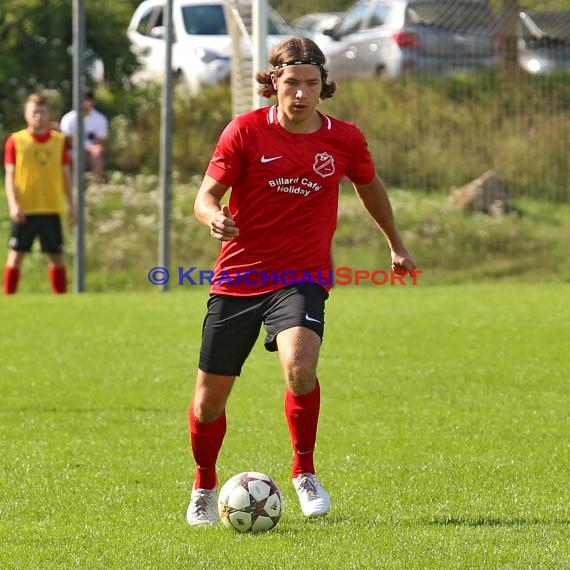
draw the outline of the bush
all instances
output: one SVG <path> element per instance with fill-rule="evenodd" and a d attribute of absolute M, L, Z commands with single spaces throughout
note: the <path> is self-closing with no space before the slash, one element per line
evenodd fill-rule
<path fill-rule="evenodd" d="M 367 80 L 341 83 L 334 98 L 320 104 L 321 111 L 358 124 L 365 133 L 380 173 L 390 187 L 409 188 L 430 191 L 460 187 L 491 168 L 506 178 L 512 197 L 525 196 L 561 202 L 570 202 L 570 155 L 567 151 L 570 138 L 570 72 L 535 78 L 521 74 L 516 81 L 507 81 L 497 73 L 483 73 L 436 78 L 411 78 L 395 81 Z M 128 86 L 121 90 L 98 89 L 97 93 L 98 105 L 111 119 L 108 159 L 109 169 L 131 174 L 159 172 L 161 89 L 156 86 L 144 90 Z M 172 169 L 184 178 L 203 174 L 219 134 L 231 118 L 231 102 L 229 85 L 205 88 L 196 97 L 189 97 L 183 89 L 176 90 L 173 114 Z"/>
<path fill-rule="evenodd" d="M 326 112 L 356 122 L 367 135 L 374 158 L 383 177 L 390 186 L 435 190 L 461 186 L 490 169 L 497 170 L 506 179 L 513 196 L 530 196 L 557 201 L 570 201 L 570 156 L 567 151 L 570 134 L 570 73 L 537 78 L 521 75 L 516 82 L 505 81 L 499 74 L 486 73 L 390 82 L 375 80 L 345 83 L 341 85 L 335 98 L 326 103 Z"/>
<path fill-rule="evenodd" d="M 109 168 L 129 173 L 157 173 L 159 166 L 160 136 L 161 130 L 161 88 L 155 85 L 143 90 L 134 88 L 119 95 L 109 106 L 120 110 L 111 117 L 109 148 Z M 174 170 L 185 176 L 204 172 L 217 138 L 231 118 L 231 101 L 228 87 L 207 88 L 194 97 L 190 97 L 182 86 L 178 86 L 175 93 L 172 115 L 172 166 Z"/>
<path fill-rule="evenodd" d="M 570 200 L 570 156 L 567 151 L 570 134 L 570 73 L 538 78 L 521 75 L 516 82 L 504 80 L 498 73 L 484 73 L 436 78 L 354 81 L 340 84 L 336 96 L 320 105 L 322 111 L 356 123 L 365 133 L 379 170 L 389 186 L 432 190 L 449 189 L 463 185 L 490 169 L 498 171 L 506 180 L 513 196 L 528 196 L 561 202 Z M 110 167 L 129 173 L 158 172 L 160 129 L 160 88 L 152 88 L 145 91 L 133 89 L 112 97 L 103 109 L 112 115 L 109 161 Z M 184 177 L 203 173 L 218 136 L 231 117 L 229 85 L 215 88 L 206 88 L 196 97 L 186 97 L 184 91 L 177 92 L 173 113 L 173 169 Z"/>
<path fill-rule="evenodd" d="M 433 192 L 429 194 L 401 190 L 391 192 L 391 198 L 405 242 L 416 258 L 422 274 L 418 280 L 424 285 L 501 279 L 515 281 L 570 281 L 570 261 L 562 245 L 570 240 L 570 209 L 532 200 L 520 200 L 517 211 L 504 216 L 470 215 L 449 206 L 445 194 Z M 110 184 L 89 189 L 87 196 L 87 246 L 88 290 L 129 290 L 149 288 L 148 271 L 157 264 L 159 209 L 159 181 L 156 176 L 126 176 L 116 174 Z M 177 267 L 211 269 L 219 249 L 219 242 L 211 238 L 207 228 L 199 223 L 193 215 L 193 204 L 201 178 L 197 176 L 187 180 L 174 180 L 172 188 L 171 237 L 171 285 L 176 285 Z M 390 270 L 390 259 L 386 243 L 352 191 L 347 187 L 342 189 L 337 230 L 333 250 L 335 265 L 372 271 L 376 269 Z"/>

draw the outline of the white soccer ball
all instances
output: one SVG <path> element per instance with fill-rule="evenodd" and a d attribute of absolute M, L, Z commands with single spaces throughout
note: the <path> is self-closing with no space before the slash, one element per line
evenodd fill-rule
<path fill-rule="evenodd" d="M 280 519 L 282 511 L 282 498 L 280 490 L 274 481 L 266 475 L 258 472 L 244 472 L 233 476 L 222 486 L 218 499 L 218 507 L 220 518 L 225 526 L 241 532 L 250 532 L 255 533 L 270 530 L 275 527 Z"/>

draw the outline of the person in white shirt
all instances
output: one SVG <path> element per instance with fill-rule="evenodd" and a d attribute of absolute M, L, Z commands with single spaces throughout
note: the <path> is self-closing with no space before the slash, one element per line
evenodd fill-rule
<path fill-rule="evenodd" d="M 84 146 L 89 169 L 92 171 L 95 182 L 103 182 L 105 179 L 105 165 L 104 161 L 105 147 L 105 142 L 108 136 L 108 120 L 106 116 L 95 108 L 94 95 L 92 91 L 87 91 L 84 98 Z M 73 110 L 65 114 L 62 118 L 60 124 L 61 130 L 66 137 L 68 148 L 72 148 L 74 135 L 77 123 L 76 116 L 76 112 Z"/>

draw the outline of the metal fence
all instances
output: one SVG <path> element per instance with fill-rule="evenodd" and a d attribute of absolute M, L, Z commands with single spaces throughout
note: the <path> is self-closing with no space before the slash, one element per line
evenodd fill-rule
<path fill-rule="evenodd" d="M 506 180 L 511 193 L 558 201 L 570 200 L 570 11 L 526 10 L 494 10 L 485 2 L 436 0 L 420 2 L 363 2 L 345 13 L 339 24 L 326 34 L 307 29 L 320 44 L 327 57 L 331 77 L 340 85 L 334 101 L 326 103 L 326 110 L 359 124 L 366 133 L 383 175 L 390 184 L 402 187 L 428 189 L 447 189 L 464 185 L 489 170 L 495 171 Z M 323 16 L 313 21 L 325 21 Z"/>

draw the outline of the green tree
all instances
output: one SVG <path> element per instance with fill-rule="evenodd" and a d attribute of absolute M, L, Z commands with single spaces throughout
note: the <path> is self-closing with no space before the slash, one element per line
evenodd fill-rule
<path fill-rule="evenodd" d="M 0 43 L 2 50 L 0 57 L 0 127 L 11 125 L 21 116 L 21 102 L 29 92 L 40 89 L 55 89 L 61 94 L 65 103 L 69 103 L 72 84 L 72 0 L 0 0 Z M 126 30 L 130 17 L 139 0 L 100 0 L 96 2 L 86 1 L 86 60 L 91 52 L 103 60 L 105 71 L 105 81 L 111 89 L 122 85 L 125 77 L 134 69 L 135 60 L 129 49 Z"/>

